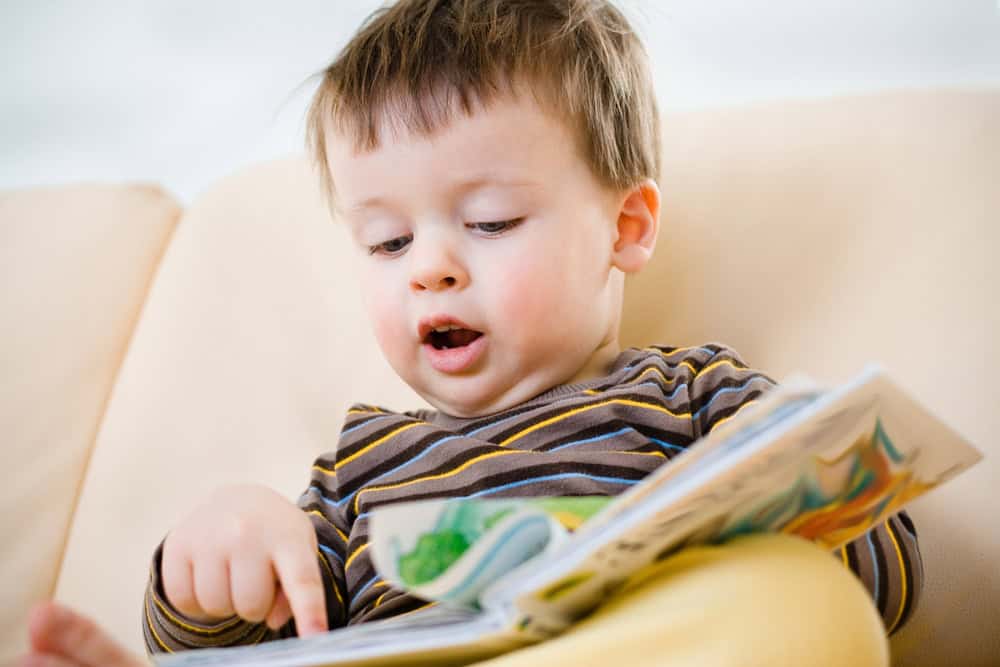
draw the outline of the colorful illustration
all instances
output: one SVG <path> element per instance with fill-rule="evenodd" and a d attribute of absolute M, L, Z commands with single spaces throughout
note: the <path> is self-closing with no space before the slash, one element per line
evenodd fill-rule
<path fill-rule="evenodd" d="M 535 499 L 457 499 L 423 502 L 421 511 L 414 512 L 410 506 L 396 516 L 390 506 L 378 512 L 379 531 L 392 536 L 387 545 L 375 544 L 373 554 L 377 566 L 384 576 L 424 598 L 476 607 L 484 590 L 503 575 L 539 555 L 551 551 L 564 542 L 569 533 L 610 502 L 608 497 L 548 497 Z"/>
<path fill-rule="evenodd" d="M 768 498 L 727 526 L 715 540 L 722 541 L 742 534 L 779 531 L 800 536 L 831 548 L 857 536 L 874 525 L 882 518 L 896 511 L 913 498 L 933 488 L 934 484 L 917 480 L 885 431 L 881 419 L 876 419 L 872 430 L 859 438 L 835 459 L 813 458 L 811 465 L 805 466 L 791 486 Z"/>

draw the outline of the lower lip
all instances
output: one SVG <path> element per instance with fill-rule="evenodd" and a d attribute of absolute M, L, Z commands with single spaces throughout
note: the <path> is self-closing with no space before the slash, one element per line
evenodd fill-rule
<path fill-rule="evenodd" d="M 422 345 L 426 356 L 432 368 L 442 373 L 459 373 L 468 369 L 478 360 L 485 350 L 485 335 L 481 335 L 466 346 L 454 348 L 437 349 L 427 342 Z"/>

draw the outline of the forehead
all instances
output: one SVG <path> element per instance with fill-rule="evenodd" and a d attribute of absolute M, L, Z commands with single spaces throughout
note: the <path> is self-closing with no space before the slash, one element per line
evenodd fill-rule
<path fill-rule="evenodd" d="M 379 126 L 379 144 L 371 150 L 359 148 L 350 136 L 336 131 L 326 133 L 327 158 L 339 208 L 349 210 L 371 200 L 421 193 L 430 196 L 450 188 L 472 183 L 544 183 L 590 171 L 580 152 L 574 133 L 565 121 L 545 110 L 529 95 L 504 95 L 485 105 L 478 105 L 468 114 L 456 109 L 445 123 L 428 135 L 413 131 L 387 117 Z"/>

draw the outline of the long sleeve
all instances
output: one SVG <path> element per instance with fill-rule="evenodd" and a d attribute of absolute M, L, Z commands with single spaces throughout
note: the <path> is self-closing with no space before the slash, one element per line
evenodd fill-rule
<path fill-rule="evenodd" d="M 838 550 L 836 555 L 856 574 L 871 594 L 888 633 L 893 634 L 912 616 L 923 587 L 924 574 L 915 527 L 905 511 L 891 517 L 884 523 Z"/>
<path fill-rule="evenodd" d="M 161 576 L 162 542 L 154 553 L 144 598 L 143 629 L 148 653 L 159 653 L 198 648 L 251 645 L 275 639 L 297 636 L 294 618 L 277 630 L 272 630 L 264 623 L 252 623 L 235 616 L 213 624 L 200 623 L 183 615 L 171 606 L 164 593 Z M 308 514 L 316 529 L 318 541 L 317 559 L 324 587 L 329 628 L 344 625 L 345 611 L 343 600 L 343 540 L 339 538 L 343 531 L 331 528 L 327 515 L 317 509 L 315 480 L 323 475 L 321 469 L 323 458 L 314 465 L 312 475 L 314 483 L 301 497 L 298 504 Z"/>

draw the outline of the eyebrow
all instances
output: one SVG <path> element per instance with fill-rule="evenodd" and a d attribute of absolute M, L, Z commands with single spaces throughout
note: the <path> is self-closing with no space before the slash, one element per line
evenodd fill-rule
<path fill-rule="evenodd" d="M 520 188 L 539 189 L 543 184 L 534 181 L 514 179 L 498 179 L 494 177 L 477 177 L 460 181 L 452 187 L 452 196 L 464 194 L 474 190 L 489 186 L 493 186 L 509 188 Z M 365 199 L 345 209 L 345 212 L 352 213 L 361 211 L 365 209 L 380 207 L 387 207 L 389 200 L 383 196 L 378 195 Z"/>

